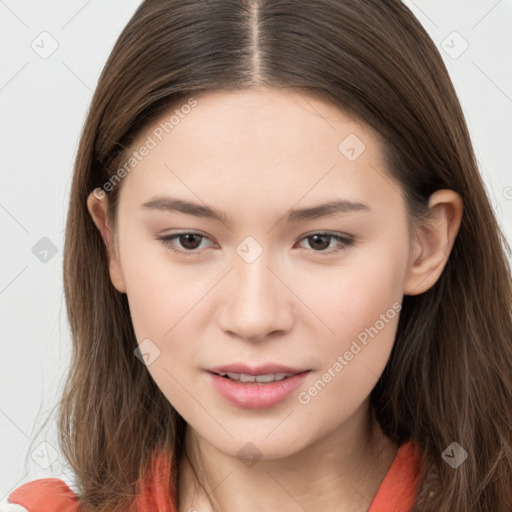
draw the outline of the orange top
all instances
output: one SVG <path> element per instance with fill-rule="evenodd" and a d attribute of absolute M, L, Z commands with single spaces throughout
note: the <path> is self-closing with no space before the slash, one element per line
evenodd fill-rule
<path fill-rule="evenodd" d="M 409 441 L 399 447 L 395 458 L 379 487 L 368 512 L 411 512 L 417 492 L 418 481 L 420 466 L 420 454 L 415 444 Z M 9 494 L 9 503 L 15 503 L 23 506 L 30 512 L 81 512 L 79 498 L 63 481 L 56 478 L 47 478 L 31 481 L 21 486 Z M 167 475 L 162 475 L 157 457 L 152 475 L 143 484 L 142 493 L 137 500 L 133 510 L 140 511 L 157 510 L 161 512 L 176 512 L 175 501 L 169 494 L 164 484 L 168 481 Z"/>

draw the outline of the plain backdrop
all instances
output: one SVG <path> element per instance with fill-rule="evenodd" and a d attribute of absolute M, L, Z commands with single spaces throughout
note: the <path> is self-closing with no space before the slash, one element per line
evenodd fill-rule
<path fill-rule="evenodd" d="M 63 239 L 73 162 L 82 125 L 100 72 L 119 34 L 139 4 L 140 0 L 53 0 L 44 2 L 23 0 L 0 0 L 0 124 L 1 184 L 0 188 L 1 262 L 0 270 L 1 344 L 0 371 L 0 501 L 21 484 L 37 478 L 58 477 L 71 484 L 71 474 L 57 448 L 55 424 L 51 423 L 36 437 L 43 420 L 59 398 L 69 363 L 70 337 L 66 317 L 61 275 Z M 488 193 L 508 240 L 512 245 L 512 67 L 512 0 L 407 0 L 406 4 L 411 8 L 439 48 L 447 65 L 464 110 Z"/>

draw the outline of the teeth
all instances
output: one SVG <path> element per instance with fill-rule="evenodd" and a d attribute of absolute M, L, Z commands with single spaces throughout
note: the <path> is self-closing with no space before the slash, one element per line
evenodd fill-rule
<path fill-rule="evenodd" d="M 260 375 L 255 376 L 242 373 L 227 372 L 229 373 L 220 373 L 221 376 L 226 376 L 232 380 L 243 382 L 253 382 L 266 383 L 283 380 L 284 379 L 292 376 L 294 373 L 275 373 Z"/>
<path fill-rule="evenodd" d="M 268 383 L 276 380 L 280 380 L 282 379 L 277 379 L 275 378 L 275 374 L 265 374 L 267 375 L 262 375 L 256 376 L 255 380 L 258 382 Z"/>
<path fill-rule="evenodd" d="M 289 377 L 293 375 L 293 373 L 275 373 L 275 380 L 279 381 Z"/>

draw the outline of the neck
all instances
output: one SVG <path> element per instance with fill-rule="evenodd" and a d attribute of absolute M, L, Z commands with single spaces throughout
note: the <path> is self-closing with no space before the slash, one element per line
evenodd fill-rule
<path fill-rule="evenodd" d="M 178 493 L 179 512 L 185 512 L 196 509 L 201 512 L 232 512 L 243 510 L 250 512 L 281 509 L 300 512 L 307 510 L 366 512 L 396 454 L 397 446 L 384 436 L 366 401 L 356 413 L 340 427 L 305 448 L 286 457 L 277 459 L 262 459 L 248 468 L 237 458 L 219 451 L 187 425 L 185 440 L 185 451 L 188 456 L 183 457 L 180 463 Z M 197 467 L 197 477 L 193 469 Z"/>

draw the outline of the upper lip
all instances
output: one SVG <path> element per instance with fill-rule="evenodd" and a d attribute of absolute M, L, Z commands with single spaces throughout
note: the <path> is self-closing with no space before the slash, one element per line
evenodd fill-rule
<path fill-rule="evenodd" d="M 304 369 L 288 367 L 283 365 L 270 363 L 253 366 L 241 363 L 234 363 L 232 364 L 224 365 L 211 368 L 207 371 L 218 374 L 223 373 L 241 373 L 253 376 L 270 374 L 275 373 L 286 373 L 297 374 L 305 371 L 309 371 L 309 369 L 305 368 Z"/>

